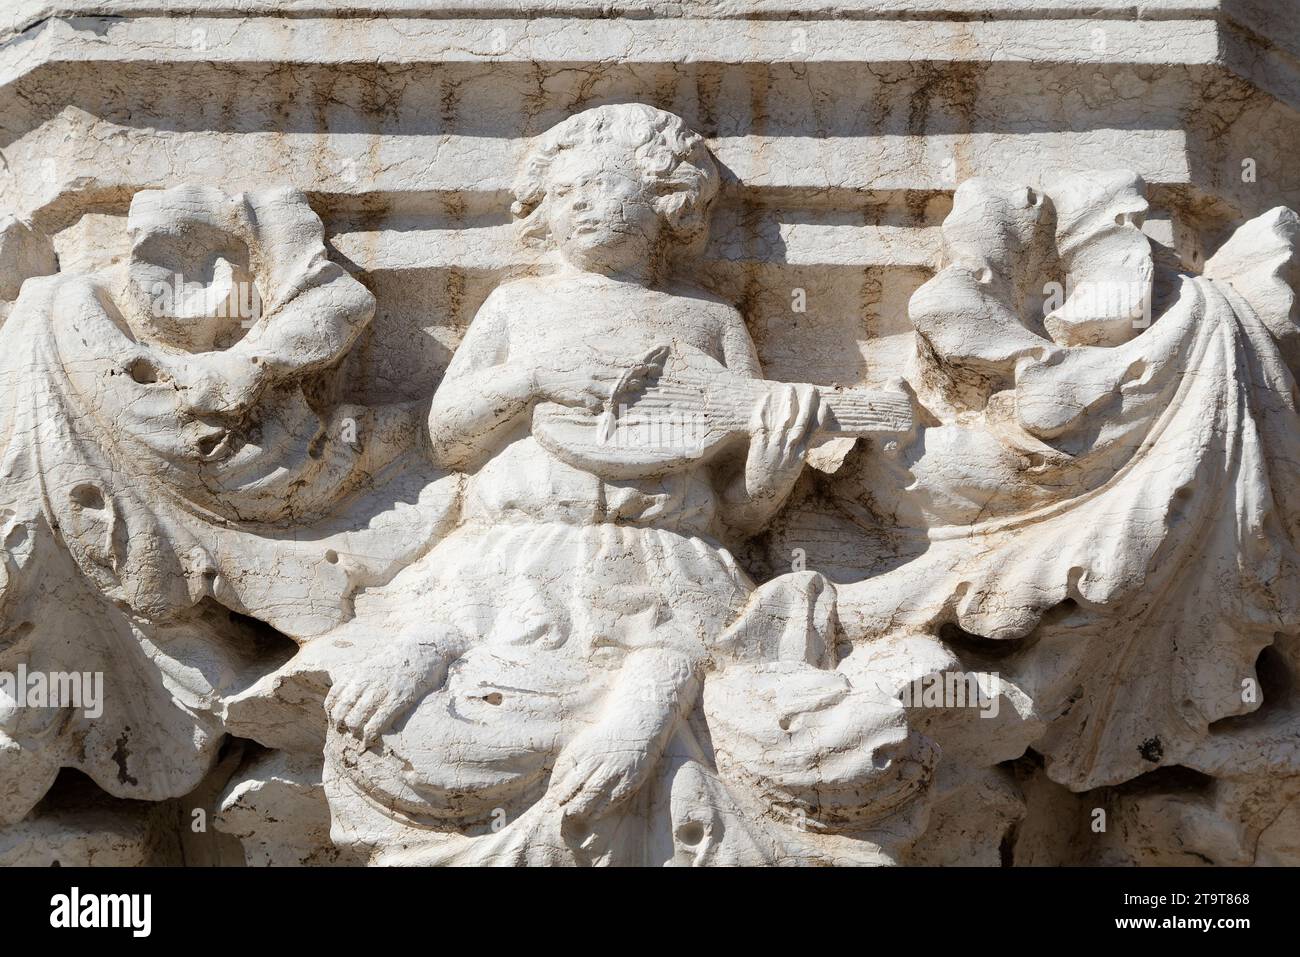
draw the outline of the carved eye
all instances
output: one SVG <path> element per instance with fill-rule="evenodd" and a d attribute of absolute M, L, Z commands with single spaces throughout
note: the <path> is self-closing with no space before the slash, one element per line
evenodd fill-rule
<path fill-rule="evenodd" d="M 137 384 L 155 384 L 158 380 L 158 370 L 150 360 L 144 357 L 137 357 L 128 367 L 126 371 Z"/>
<path fill-rule="evenodd" d="M 78 507 L 89 510 L 99 510 L 104 508 L 105 500 L 101 490 L 97 486 L 90 484 L 82 484 L 77 486 L 71 491 L 70 496 L 72 503 Z"/>
<path fill-rule="evenodd" d="M 200 438 L 197 443 L 197 447 L 199 452 L 202 457 L 207 458 L 211 456 L 226 439 L 228 435 L 227 430 L 221 429 L 214 433 Z"/>

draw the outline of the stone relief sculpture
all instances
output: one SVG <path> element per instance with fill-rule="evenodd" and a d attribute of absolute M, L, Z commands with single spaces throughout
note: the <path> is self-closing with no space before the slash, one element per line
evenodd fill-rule
<path fill-rule="evenodd" d="M 1141 304 L 1151 298 L 1152 254 L 1138 227 L 1145 209 L 1140 178 L 1117 172 L 1073 177 L 1044 192 L 975 180 L 962 184 L 943 228 L 947 265 L 913 297 L 909 310 L 919 337 L 913 376 L 923 406 L 937 419 L 896 459 L 865 459 L 841 491 L 868 510 L 920 531 L 880 560 L 898 566 L 839 589 L 841 614 L 857 634 L 889 644 L 912 633 L 947 635 L 960 656 L 995 664 L 1022 726 L 1002 739 L 1013 751 L 1032 741 L 1050 778 L 1077 792 L 1130 781 L 1155 768 L 1180 765 L 1217 776 L 1220 755 L 1258 741 L 1267 724 L 1290 725 L 1284 707 L 1256 726 L 1229 721 L 1260 708 L 1260 651 L 1295 628 L 1295 505 L 1291 471 L 1297 431 L 1294 373 L 1283 352 L 1296 320 L 1275 263 L 1292 261 L 1295 214 L 1280 208 L 1242 227 L 1200 276 L 1170 276 L 1153 322 Z M 1074 291 L 1046 316 L 1024 309 L 1045 264 L 1061 287 Z M 1271 264 L 1254 269 L 1231 257 L 1246 236 L 1259 237 L 1250 260 Z"/>
<path fill-rule="evenodd" d="M 232 694 L 271 672 L 293 651 L 292 642 L 269 642 L 258 620 L 302 639 L 346 617 L 349 594 L 366 573 L 341 564 L 331 543 L 344 550 L 353 534 L 374 534 L 377 542 L 363 553 L 400 557 L 419 521 L 393 514 L 386 529 L 355 531 L 337 516 L 339 502 L 365 500 L 410 437 L 403 410 L 363 411 L 332 403 L 333 365 L 369 320 L 374 305 L 369 292 L 325 257 L 320 224 L 300 194 L 285 191 L 237 197 L 198 187 L 139 194 L 131 210 L 132 253 L 128 273 L 117 290 L 111 278 L 60 274 L 27 282 L 3 330 L 5 395 L 3 479 L 5 671 L 102 672 L 107 676 L 106 712 L 92 722 L 72 709 L 9 708 L 5 716 L 5 821 L 20 820 L 49 787 L 60 766 L 81 769 L 111 794 L 156 801 L 189 793 L 208 772 L 224 731 L 222 715 Z M 255 322 L 229 309 L 240 276 L 253 276 L 266 306 Z M 157 295 L 175 275 L 206 278 L 190 298 Z M 348 442 L 338 423 L 353 415 L 365 422 L 363 448 Z M 222 330 L 233 326 L 238 340 L 213 349 Z"/>
<path fill-rule="evenodd" d="M 361 662 L 337 676 L 326 706 L 339 731 L 326 742 L 326 784 L 339 838 L 374 846 L 378 861 L 607 862 L 823 860 L 879 853 L 845 841 L 823 846 L 799 829 L 765 820 L 774 810 L 805 815 L 830 834 L 865 832 L 927 782 L 933 748 L 906 728 L 900 704 L 866 697 L 838 670 L 833 588 L 814 573 L 777 577 L 757 591 L 722 542 L 760 531 L 791 491 L 827 412 L 817 388 L 763 382 L 753 344 L 736 309 L 667 276 L 668 255 L 703 234 L 719 176 L 702 140 L 671 114 L 630 104 L 580 113 L 543 136 L 523 165 L 515 208 L 525 233 L 555 248 L 557 272 L 500 286 L 480 309 L 434 397 L 429 420 L 432 456 L 441 467 L 467 472 L 460 525 L 338 632 L 363 652 Z M 910 401 L 902 391 L 857 407 L 863 435 L 910 431 Z M 648 431 L 656 414 L 679 413 L 668 422 L 698 426 L 699 436 L 636 435 L 616 442 L 619 410 L 631 405 Z M 795 744 L 752 761 L 789 735 Z M 384 733 L 415 704 L 400 728 Z"/>
<path fill-rule="evenodd" d="M 513 185 L 519 240 L 540 250 L 537 267 L 499 284 L 475 314 L 428 403 L 365 407 L 344 401 L 345 359 L 373 316 L 374 298 L 326 249 L 322 226 L 303 193 L 278 189 L 233 196 L 199 186 L 137 192 L 129 210 L 130 260 L 119 274 L 65 274 L 27 233 L 3 338 L 1 668 L 105 673 L 104 713 L 0 706 L 0 823 L 21 827 L 64 767 L 80 770 L 111 795 L 161 802 L 208 791 L 250 860 L 408 864 L 937 864 L 976 812 L 992 852 L 1025 809 L 1012 764 L 1033 750 L 1046 777 L 1072 794 L 1124 784 L 1158 768 L 1183 767 L 1222 782 L 1215 809 L 1193 808 L 1216 858 L 1243 859 L 1291 794 L 1265 782 L 1296 776 L 1292 713 L 1270 700 L 1261 654 L 1292 660 L 1297 588 L 1295 213 L 1280 208 L 1242 226 L 1195 275 L 1167 261 L 1142 232 L 1146 187 L 1128 170 L 1077 173 L 1034 187 L 978 178 L 960 184 L 943 227 L 944 262 L 908 305 L 916 346 L 895 379 L 870 388 L 767 380 L 740 310 L 684 277 L 705 239 L 721 174 L 703 139 L 674 114 L 633 102 L 579 111 L 532 141 Z M 782 509 L 813 494 L 833 504 L 849 554 L 824 567 L 782 530 Z M 921 694 L 950 675 L 972 679 L 974 709 Z M 273 817 L 294 819 L 283 853 L 267 847 Z M 775 574 L 757 574 L 744 557 L 759 554 Z"/>

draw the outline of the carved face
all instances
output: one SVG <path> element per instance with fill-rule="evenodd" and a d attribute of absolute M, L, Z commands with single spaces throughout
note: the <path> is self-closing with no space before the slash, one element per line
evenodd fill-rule
<path fill-rule="evenodd" d="M 556 157 L 548 176 L 546 215 L 552 238 L 566 260 L 581 269 L 609 273 L 641 273 L 653 263 L 663 224 L 650 187 L 646 184 L 633 157 L 605 149 L 591 154 L 569 149 Z"/>

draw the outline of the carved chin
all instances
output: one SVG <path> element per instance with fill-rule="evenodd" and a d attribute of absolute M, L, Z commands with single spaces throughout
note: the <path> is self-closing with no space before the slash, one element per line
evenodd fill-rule
<path fill-rule="evenodd" d="M 629 260 L 650 255 L 642 249 L 644 234 L 630 226 L 602 225 L 597 227 L 579 228 L 569 234 L 563 245 L 566 255 L 588 259 L 594 262 L 601 262 L 612 257 Z"/>

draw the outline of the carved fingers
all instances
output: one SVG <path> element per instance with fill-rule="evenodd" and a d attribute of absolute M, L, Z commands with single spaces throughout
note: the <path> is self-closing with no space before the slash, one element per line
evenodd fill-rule
<path fill-rule="evenodd" d="M 769 391 L 756 405 L 751 420 L 751 441 L 750 464 L 766 470 L 779 472 L 801 464 L 809 442 L 821 426 L 825 413 L 817 387 L 805 384 L 786 384 Z"/>
<path fill-rule="evenodd" d="M 641 787 L 650 770 L 649 749 L 645 741 L 621 739 L 596 728 L 577 736 L 559 756 L 551 778 L 550 794 L 568 818 L 585 819 L 606 811 L 628 799 Z"/>
<path fill-rule="evenodd" d="M 332 686 L 324 705 L 331 722 L 339 732 L 351 734 L 361 740 L 364 747 L 368 748 L 389 725 L 396 716 L 396 708 L 405 703 L 395 691 L 382 682 L 367 681 L 364 677 L 358 676 Z"/>
<path fill-rule="evenodd" d="M 407 711 L 421 698 L 444 683 L 452 652 L 438 643 L 399 641 L 396 647 L 359 663 L 343 680 L 334 683 L 324 702 L 328 719 L 337 731 L 358 738 L 364 748 L 370 748 Z"/>
<path fill-rule="evenodd" d="M 536 373 L 538 398 L 564 405 L 584 408 L 596 414 L 610 405 L 632 401 L 662 373 L 669 351 L 668 346 L 659 346 L 637 359 L 631 361 L 592 349 L 577 353 L 570 351 L 543 359 Z"/>
<path fill-rule="evenodd" d="M 608 398 L 612 405 L 633 400 L 641 393 L 648 384 L 662 375 L 664 364 L 670 353 L 670 346 L 658 346 L 649 351 L 637 362 L 629 367 L 615 384 Z"/>

